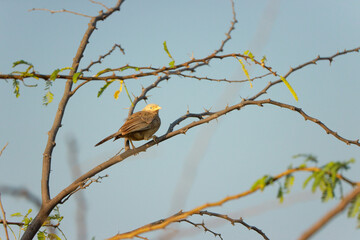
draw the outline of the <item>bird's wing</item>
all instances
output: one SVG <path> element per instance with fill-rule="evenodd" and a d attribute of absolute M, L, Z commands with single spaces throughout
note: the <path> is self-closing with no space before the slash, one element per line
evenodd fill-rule
<path fill-rule="evenodd" d="M 120 129 L 120 130 L 123 136 L 132 132 L 143 131 L 149 129 L 151 126 L 151 122 L 153 121 L 157 114 L 145 111 L 141 111 L 136 113 L 135 113 L 128 118 L 124 124 Z"/>

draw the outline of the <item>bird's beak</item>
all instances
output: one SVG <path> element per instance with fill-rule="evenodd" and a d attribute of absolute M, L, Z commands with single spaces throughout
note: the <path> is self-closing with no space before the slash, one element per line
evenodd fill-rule
<path fill-rule="evenodd" d="M 159 106 L 157 106 L 156 110 L 158 110 L 163 109 Z"/>

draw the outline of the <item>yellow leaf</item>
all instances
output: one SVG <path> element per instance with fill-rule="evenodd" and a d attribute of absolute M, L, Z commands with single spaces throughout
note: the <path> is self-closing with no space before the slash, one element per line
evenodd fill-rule
<path fill-rule="evenodd" d="M 240 63 L 242 67 L 242 69 L 244 73 L 249 81 L 251 89 L 253 87 L 252 82 L 250 78 L 249 74 L 246 68 L 245 67 L 244 62 L 243 64 L 242 60 L 237 58 L 237 59 Z"/>
<path fill-rule="evenodd" d="M 288 82 L 283 76 L 280 76 L 281 79 L 287 87 L 293 96 L 296 101 L 298 101 L 298 97 L 295 91 L 294 90 Z"/>
<path fill-rule="evenodd" d="M 120 92 L 120 90 L 116 90 L 118 91 L 115 91 L 114 96 L 115 99 L 117 100 L 119 96 Z"/>
<path fill-rule="evenodd" d="M 122 89 L 124 83 L 123 80 L 120 80 L 120 88 L 119 90 L 121 93 Z"/>

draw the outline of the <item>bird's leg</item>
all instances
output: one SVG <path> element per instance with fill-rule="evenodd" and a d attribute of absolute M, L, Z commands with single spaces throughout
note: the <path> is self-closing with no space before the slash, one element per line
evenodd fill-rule
<path fill-rule="evenodd" d="M 129 140 L 131 144 L 133 149 L 135 149 L 135 145 L 134 147 L 132 140 L 130 138 Z"/>
<path fill-rule="evenodd" d="M 154 142 L 158 145 L 159 144 L 158 137 L 155 135 L 153 135 L 152 138 Z"/>
<path fill-rule="evenodd" d="M 129 139 L 125 138 L 124 140 L 125 144 L 125 151 L 129 150 L 130 149 L 129 144 Z"/>

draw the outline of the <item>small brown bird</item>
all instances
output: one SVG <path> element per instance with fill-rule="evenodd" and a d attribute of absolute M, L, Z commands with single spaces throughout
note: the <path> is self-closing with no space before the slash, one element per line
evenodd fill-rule
<path fill-rule="evenodd" d="M 161 107 L 155 104 L 148 104 L 143 110 L 132 114 L 125 122 L 121 128 L 115 133 L 105 138 L 95 145 L 95 147 L 113 138 L 114 138 L 114 141 L 120 138 L 125 138 L 129 139 L 131 144 L 133 148 L 135 148 L 131 140 L 137 141 L 142 140 L 147 140 L 151 138 L 155 132 L 159 129 L 161 122 L 158 113 Z"/>

